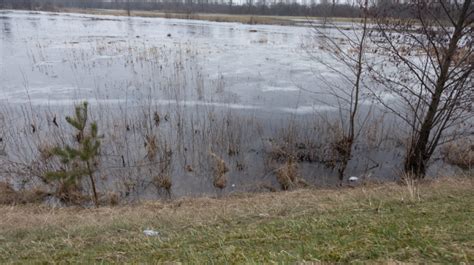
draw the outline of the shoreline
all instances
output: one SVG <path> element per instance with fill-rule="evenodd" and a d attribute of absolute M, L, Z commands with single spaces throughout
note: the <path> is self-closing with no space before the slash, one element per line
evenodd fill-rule
<path fill-rule="evenodd" d="M 424 182 L 412 187 L 395 184 L 368 185 L 349 189 L 327 190 L 301 189 L 287 192 L 244 194 L 219 198 L 186 198 L 168 202 L 143 202 L 138 204 L 86 209 L 79 207 L 54 208 L 38 205 L 0 206 L 0 263 L 49 262 L 95 263 L 99 262 L 126 263 L 180 262 L 201 264 L 211 261 L 219 263 L 269 263 L 273 262 L 296 263 L 303 261 L 347 263 L 353 261 L 383 263 L 403 262 L 414 263 L 469 263 L 474 261 L 472 214 L 473 193 L 474 183 L 472 177 L 464 176 Z M 144 233 L 148 230 L 153 232 L 151 236 Z"/>
<path fill-rule="evenodd" d="M 244 14 L 240 15 L 219 13 L 181 13 L 177 12 L 155 11 L 133 10 L 131 13 L 130 17 L 155 18 L 194 20 L 214 22 L 234 23 L 238 23 L 250 25 L 268 25 L 310 27 L 312 26 L 304 23 L 320 21 L 326 19 L 323 17 L 285 16 L 278 16 L 248 15 Z M 127 10 L 109 9 L 96 9 L 74 8 L 58 8 L 53 10 L 33 10 L 13 9 L 10 11 L 41 12 L 45 12 L 69 14 L 79 14 L 103 16 L 120 16 L 127 17 Z M 334 22 L 357 22 L 357 18 L 350 18 L 337 17 L 333 18 L 329 18 Z"/>

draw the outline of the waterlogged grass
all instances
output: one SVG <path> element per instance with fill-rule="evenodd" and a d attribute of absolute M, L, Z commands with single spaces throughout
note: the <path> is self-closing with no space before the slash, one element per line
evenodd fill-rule
<path fill-rule="evenodd" d="M 361 18 L 341 17 L 319 17 L 297 16 L 258 15 L 253 15 L 239 14 L 241 15 L 218 13 L 182 13 L 153 11 L 143 11 L 133 10 L 129 15 L 133 17 L 139 17 L 179 19 L 202 20 L 216 22 L 233 22 L 245 24 L 273 25 L 290 26 L 305 26 L 302 23 L 308 22 L 318 24 L 318 23 L 326 20 L 330 22 L 327 26 L 331 26 L 331 23 L 338 22 L 343 23 L 361 23 Z M 127 10 L 107 9 L 92 9 L 70 8 L 61 8 L 56 10 L 56 12 L 75 13 L 89 14 L 93 15 L 124 16 L 128 16 Z M 369 20 L 369 24 L 375 21 Z M 398 22 L 394 18 L 393 22 Z"/>
<path fill-rule="evenodd" d="M 180 13 L 153 11 L 131 11 L 131 16 L 140 17 L 156 17 L 163 18 L 182 19 L 201 20 L 217 22 L 233 22 L 247 24 L 283 25 L 297 25 L 295 18 L 303 19 L 303 21 L 307 18 L 303 17 L 273 16 L 253 15 L 236 15 L 228 14 L 206 13 Z M 105 9 L 89 9 L 69 8 L 67 9 L 60 9 L 59 12 L 74 13 L 81 13 L 97 15 L 127 16 L 127 11 L 123 10 Z"/>
<path fill-rule="evenodd" d="M 80 209 L 76 208 L 54 209 L 34 205 L 28 206 L 0 207 L 0 263 L 49 262 L 64 261 L 86 263 L 113 262 L 179 262 L 199 264 L 208 263 L 255 263 L 311 261 L 345 262 L 354 261 L 390 262 L 395 261 L 409 262 L 474 263 L 474 183 L 472 179 L 446 179 L 420 185 L 420 198 L 410 196 L 406 187 L 393 184 L 337 190 L 303 190 L 291 192 L 234 196 L 222 199 L 182 199 L 169 203 L 145 202 L 138 205 L 96 209 Z M 143 229 L 154 229 L 160 232 L 160 237 L 145 237 Z"/>
<path fill-rule="evenodd" d="M 360 22 L 360 18 L 355 18 L 333 17 L 329 18 L 319 17 L 295 16 L 260 15 L 249 15 L 243 14 L 239 15 L 218 13 L 178 13 L 154 11 L 141 11 L 133 10 L 130 15 L 134 17 L 148 17 L 152 18 L 156 17 L 160 18 L 183 19 L 200 20 L 216 22 L 233 22 L 245 24 L 275 25 L 290 26 L 295 26 L 302 25 L 301 22 L 316 22 L 328 19 L 332 22 L 339 22 L 356 23 Z M 58 9 L 57 12 L 74 13 L 79 13 L 95 15 L 124 16 L 128 15 L 126 10 L 106 9 L 91 9 L 69 8 Z"/>

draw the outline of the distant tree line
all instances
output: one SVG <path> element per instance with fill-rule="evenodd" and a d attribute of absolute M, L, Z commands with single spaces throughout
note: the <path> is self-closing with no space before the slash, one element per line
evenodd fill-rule
<path fill-rule="evenodd" d="M 303 0 L 299 2 L 292 0 L 242 0 L 239 2 L 235 0 L 0 0 L 0 8 L 7 9 L 17 9 L 53 11 L 59 8 L 80 8 L 103 9 L 142 10 L 155 10 L 165 12 L 190 13 L 196 12 L 215 13 L 241 14 L 262 15 L 297 16 L 314 16 L 323 17 L 327 16 L 342 17 L 360 17 L 362 11 L 359 6 L 354 4 L 342 3 L 337 0 Z M 408 1 L 392 0 L 375 0 L 371 6 L 370 11 L 376 13 L 383 9 L 385 15 L 404 18 L 412 15 L 408 7 Z"/>

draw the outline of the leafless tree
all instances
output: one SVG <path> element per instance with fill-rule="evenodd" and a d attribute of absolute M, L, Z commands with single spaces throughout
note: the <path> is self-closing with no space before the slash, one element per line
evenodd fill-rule
<path fill-rule="evenodd" d="M 444 142 L 450 140 L 448 136 L 455 132 L 456 128 L 466 122 L 472 122 L 473 114 L 472 108 L 473 96 L 473 77 L 472 73 L 474 65 L 473 44 L 473 35 L 474 11 L 472 0 L 444 0 L 436 1 L 414 0 L 406 7 L 413 11 L 412 19 L 393 19 L 382 17 L 376 21 L 377 34 L 373 35 L 382 58 L 388 58 L 382 65 L 373 71 L 374 75 L 386 91 L 396 96 L 396 100 L 389 102 L 383 100 L 381 94 L 375 95 L 385 106 L 410 126 L 409 139 L 404 165 L 405 172 L 413 176 L 422 178 L 426 175 L 427 164 L 438 146 Z"/>
<path fill-rule="evenodd" d="M 338 77 L 339 82 L 334 82 L 334 79 L 329 80 L 324 76 L 319 76 L 319 79 L 324 83 L 326 88 L 324 94 L 334 100 L 340 116 L 337 136 L 332 144 L 332 148 L 336 155 L 335 159 L 339 180 L 343 181 L 346 169 L 352 155 L 354 145 L 360 133 L 360 125 L 359 121 L 367 119 L 368 112 L 361 116 L 360 107 L 363 93 L 367 94 L 367 80 L 368 75 L 367 70 L 367 59 L 368 39 L 370 31 L 369 22 L 369 5 L 368 0 L 359 0 L 357 4 L 362 11 L 360 21 L 353 23 L 350 30 L 348 31 L 330 20 L 326 21 L 323 30 L 318 24 L 313 27 L 316 32 L 316 37 L 319 45 L 316 50 L 310 53 L 315 61 L 328 69 Z M 329 102 L 323 102 L 325 105 Z M 329 31 L 325 30 L 330 27 Z M 331 34 L 332 31 L 335 35 Z"/>

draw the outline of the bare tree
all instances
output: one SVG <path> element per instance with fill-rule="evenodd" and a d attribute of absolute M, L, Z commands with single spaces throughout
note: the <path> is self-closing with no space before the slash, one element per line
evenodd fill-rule
<path fill-rule="evenodd" d="M 404 166 L 405 173 L 421 178 L 426 174 L 427 164 L 438 146 L 449 139 L 447 135 L 452 133 L 455 127 L 472 118 L 473 86 L 472 73 L 474 65 L 473 46 L 473 33 L 474 11 L 472 0 L 459 1 L 455 0 L 428 1 L 414 0 L 406 7 L 413 11 L 413 19 L 396 20 L 385 17 L 378 19 L 376 25 L 378 32 L 374 37 L 380 53 L 388 57 L 380 68 L 376 68 L 373 72 L 379 82 L 388 92 L 397 97 L 396 102 L 388 103 L 378 94 L 377 98 L 389 109 L 408 124 L 410 128 L 409 141 Z M 404 106 L 398 106 L 397 102 L 401 102 Z"/>
<path fill-rule="evenodd" d="M 333 23 L 326 21 L 324 28 L 331 28 L 328 32 L 317 25 L 313 27 L 316 32 L 316 37 L 319 41 L 319 46 L 315 53 L 311 53 L 315 61 L 324 66 L 339 77 L 340 82 L 334 82 L 334 80 L 329 80 L 324 76 L 319 76 L 319 80 L 324 82 L 326 88 L 324 94 L 328 95 L 334 100 L 340 116 L 337 136 L 332 144 L 332 148 L 336 155 L 335 159 L 339 180 L 343 181 L 347 166 L 352 156 L 353 148 L 361 129 L 360 125 L 357 121 L 366 120 L 369 112 L 366 112 L 365 117 L 361 117 L 360 106 L 364 91 L 367 92 L 367 83 L 364 79 L 368 78 L 367 67 L 368 64 L 366 55 L 368 47 L 368 40 L 370 29 L 368 25 L 369 13 L 369 5 L 368 0 L 358 0 L 358 6 L 362 10 L 360 21 L 354 23 L 349 31 Z M 339 42 L 340 36 L 345 41 Z M 331 30 L 336 36 L 330 34 Z M 329 102 L 323 102 L 325 105 Z"/>

